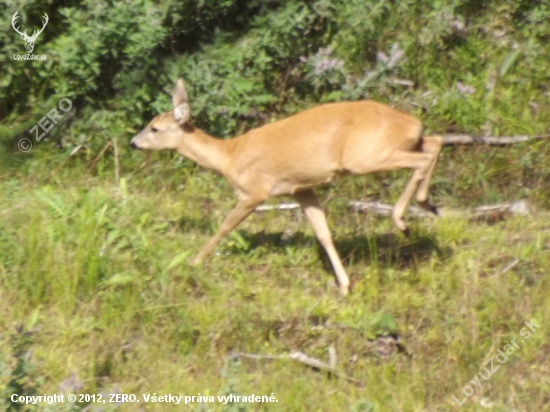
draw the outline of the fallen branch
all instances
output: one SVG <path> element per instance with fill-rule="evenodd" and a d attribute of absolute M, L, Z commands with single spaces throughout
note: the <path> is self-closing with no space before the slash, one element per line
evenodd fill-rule
<path fill-rule="evenodd" d="M 78 145 L 74 148 L 73 148 L 69 154 L 69 157 L 74 155 L 75 154 L 81 149 L 84 147 L 80 145 Z"/>
<path fill-rule="evenodd" d="M 296 361 L 315 369 L 326 371 L 340 378 L 354 383 L 363 387 L 363 383 L 355 379 L 342 374 L 330 365 L 325 363 L 320 360 L 308 356 L 302 352 L 296 351 L 288 354 L 278 355 L 266 355 L 252 354 L 237 352 L 232 353 L 232 356 L 237 357 L 241 357 L 259 360 L 283 360 L 288 359 Z"/>
<path fill-rule="evenodd" d="M 390 84 L 399 85 L 405 86 L 412 87 L 414 86 L 414 82 L 409 80 L 403 79 L 389 79 L 385 81 Z"/>
<path fill-rule="evenodd" d="M 298 208 L 301 206 L 297 203 L 293 202 L 287 202 L 289 203 L 284 203 L 273 205 L 262 205 L 258 206 L 255 210 L 256 212 L 260 212 L 272 210 L 289 210 Z"/>
<path fill-rule="evenodd" d="M 516 258 L 501 270 L 500 275 L 504 275 L 505 274 L 513 268 L 518 265 L 520 261 Z"/>
<path fill-rule="evenodd" d="M 112 137 L 112 144 L 114 151 L 114 156 L 115 176 L 115 181 L 118 186 L 119 184 L 119 178 L 120 174 L 119 169 L 119 163 L 118 150 L 116 138 Z"/>
<path fill-rule="evenodd" d="M 486 205 L 477 207 L 470 210 L 457 210 L 455 209 L 445 210 L 445 213 L 453 213 L 467 215 L 471 215 L 472 218 L 477 219 L 485 217 L 490 217 L 494 215 L 512 214 L 527 215 L 532 214 L 532 207 L 524 200 L 520 200 L 515 202 L 510 202 L 493 205 Z M 351 201 L 349 204 L 351 211 L 366 213 L 373 213 L 378 215 L 387 216 L 391 215 L 394 206 L 375 201 Z M 420 208 L 413 206 L 409 206 L 408 216 L 415 217 L 433 217 L 432 214 Z"/>
<path fill-rule="evenodd" d="M 371 212 L 378 215 L 387 216 L 391 215 L 394 207 L 393 205 L 387 204 L 381 202 L 375 201 L 350 201 L 349 204 L 351 210 L 357 212 L 362 212 L 364 213 Z M 432 217 L 432 214 L 418 207 L 410 205 L 408 215 L 414 217 Z"/>
<path fill-rule="evenodd" d="M 103 148 L 95 159 L 92 160 L 89 164 L 87 170 L 87 172 L 90 172 L 104 154 L 107 149 L 112 145 L 112 141 L 109 141 Z"/>
<path fill-rule="evenodd" d="M 520 200 L 520 201 L 491 205 L 480 206 L 473 209 L 472 212 L 471 220 L 476 221 L 483 221 L 492 224 L 506 219 L 511 215 L 515 214 L 524 215 L 528 215 L 532 213 L 532 210 L 525 200 Z"/>
<path fill-rule="evenodd" d="M 501 203 L 494 205 L 485 205 L 476 207 L 470 210 L 450 210 L 446 211 L 457 214 L 470 215 L 474 219 L 478 219 L 486 217 L 490 218 L 497 215 L 499 216 L 507 214 L 528 215 L 533 213 L 531 206 L 524 200 L 517 200 L 519 201 Z M 355 212 L 366 213 L 371 213 L 382 216 L 391 216 L 393 209 L 393 205 L 376 201 L 351 201 L 349 204 L 350 209 Z M 287 203 L 281 203 L 274 205 L 261 205 L 256 208 L 256 212 L 264 212 L 270 210 L 288 210 L 297 209 L 301 206 L 298 203 L 291 202 Z M 410 205 L 407 215 L 414 218 L 422 218 L 433 217 L 433 214 L 417 206 Z"/>
<path fill-rule="evenodd" d="M 474 215 L 484 214 L 494 212 L 508 212 L 514 214 L 528 215 L 532 213 L 531 207 L 529 205 L 525 200 L 521 200 L 514 202 L 509 202 L 493 205 L 485 205 L 474 208 L 472 211 Z"/>
<path fill-rule="evenodd" d="M 489 221 L 495 221 L 502 220 L 508 214 L 528 215 L 533 213 L 531 206 L 524 200 L 520 200 L 515 202 L 509 202 L 493 205 L 485 205 L 474 208 L 470 210 L 461 210 L 453 209 L 445 210 L 444 213 L 450 213 L 466 215 L 470 215 L 472 219 L 485 219 Z M 383 216 L 390 216 L 395 206 L 377 201 L 350 201 L 349 206 L 352 211 L 363 213 L 371 213 Z M 264 205 L 258 206 L 254 211 L 261 212 L 272 210 L 289 210 L 296 209 L 300 207 L 299 203 L 290 202 L 271 205 Z M 410 205 L 407 215 L 414 218 L 424 218 L 433 217 L 433 214 L 417 206 Z"/>
<path fill-rule="evenodd" d="M 443 144 L 473 144 L 478 143 L 488 145 L 508 145 L 531 140 L 549 138 L 550 135 L 533 136 L 533 137 L 525 135 L 515 136 L 506 136 L 502 137 L 488 136 L 483 137 L 460 134 L 450 134 L 448 135 L 442 135 Z"/>
<path fill-rule="evenodd" d="M 329 364 L 331 368 L 336 369 L 337 367 L 337 354 L 334 345 L 330 345 L 328 349 L 329 359 Z"/>

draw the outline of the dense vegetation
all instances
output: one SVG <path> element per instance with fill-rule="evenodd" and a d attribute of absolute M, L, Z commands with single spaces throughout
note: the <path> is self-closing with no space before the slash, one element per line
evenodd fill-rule
<path fill-rule="evenodd" d="M 156 114 L 170 109 L 170 93 L 178 76 L 186 79 L 195 125 L 218 137 L 228 137 L 324 102 L 373 98 L 421 117 L 429 133 L 469 133 L 475 135 L 545 135 L 550 131 L 550 1 L 426 0 L 272 1 L 268 0 L 124 1 L 21 0 L 0 4 L 1 83 L 0 87 L 0 409 L 27 410 L 9 399 L 12 393 L 170 393 L 182 395 L 275 394 L 278 404 L 190 404 L 189 410 L 318 410 L 385 411 L 458 410 L 463 391 L 485 364 L 533 319 L 540 325 L 500 369 L 468 398 L 462 410 L 529 411 L 548 409 L 550 388 L 549 297 L 550 150 L 546 139 L 506 147 L 445 147 L 433 180 L 432 198 L 443 210 L 526 198 L 536 212 L 490 225 L 447 213 L 433 222 L 414 221 L 410 240 L 399 235 L 388 220 L 351 213 L 346 201 L 369 197 L 395 202 L 410 173 L 400 172 L 350 179 L 319 191 L 355 289 L 348 299 L 338 299 L 329 262 L 299 213 L 275 211 L 251 216 L 201 268 L 189 268 L 184 262 L 201 248 L 235 202 L 225 181 L 170 153 L 133 153 L 126 142 Z M 331 346 L 338 352 L 338 369 L 365 384 L 360 386 L 285 360 L 261 361 L 234 358 L 233 352 L 280 354 L 298 350 L 324 360 Z M 36 40 L 34 54 L 47 54 L 47 61 L 13 61 L 13 54 L 25 54 L 25 43 L 11 27 L 12 15 L 19 9 L 21 29 L 33 33 L 47 12 L 50 22 Z M 43 140 L 37 142 L 29 130 L 65 97 L 73 106 Z M 100 405 L 101 410 L 178 410 L 186 407 L 163 404 L 129 404 Z M 38 410 L 85 410 L 87 403 L 42 406 Z M 385 354 L 377 346 L 386 337 L 399 337 L 401 343 Z M 33 146 L 27 153 L 17 149 L 22 139 L 30 139 Z"/>

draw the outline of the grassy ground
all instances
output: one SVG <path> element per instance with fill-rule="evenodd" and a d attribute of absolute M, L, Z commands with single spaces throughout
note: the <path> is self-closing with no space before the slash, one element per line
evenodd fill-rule
<path fill-rule="evenodd" d="M 489 2 L 461 1 L 241 2 L 138 2 L 129 10 L 103 2 L 48 2 L 26 2 L 36 25 L 43 11 L 54 17 L 39 46 L 48 56 L 48 65 L 3 65 L 0 113 L 0 411 L 232 411 L 550 411 L 549 273 L 550 261 L 550 146 L 547 138 L 498 149 L 484 146 L 445 148 L 433 178 L 432 199 L 444 211 L 525 198 L 536 210 L 531 216 L 513 216 L 491 225 L 448 212 L 434 220 L 411 221 L 412 237 L 402 237 L 387 218 L 353 213 L 347 201 L 369 198 L 395 203 L 410 173 L 399 172 L 349 179 L 318 191 L 352 282 L 352 295 L 339 298 L 329 261 L 300 212 L 276 211 L 254 214 L 231 235 L 199 269 L 185 263 L 201 249 L 236 202 L 224 180 L 167 154 L 131 153 L 127 148 L 128 137 L 154 113 L 170 109 L 170 98 L 162 92 L 180 75 L 187 81 L 196 126 L 223 137 L 326 101 L 373 98 L 420 117 L 429 133 L 467 133 L 475 135 L 548 135 L 550 128 L 548 1 Z M 69 403 L 28 407 L 8 400 L 14 394 L 136 394 L 141 403 Z M 17 152 L 16 143 L 63 97 L 70 97 L 74 110 L 51 133 L 28 153 Z M 273 395 L 278 403 L 145 403 L 142 394 L 189 396 Z M 336 353 L 338 370 L 361 385 L 288 359 L 267 360 L 236 357 L 236 352 L 280 356 L 295 350 L 328 363 L 330 351 Z M 21 51 L 22 43 L 11 29 L 0 32 L 0 43 Z M 117 147 L 120 163 L 113 162 L 113 147 Z M 104 146 L 118 138 L 118 146 Z"/>
<path fill-rule="evenodd" d="M 550 326 L 544 321 L 550 317 L 548 267 L 550 263 L 550 214 L 539 207 L 533 216 L 519 216 L 491 225 L 444 213 L 440 219 L 411 221 L 412 237 L 399 235 L 389 219 L 350 212 L 346 201 L 371 196 L 395 202 L 408 174 L 394 173 L 381 180 L 368 177 L 349 179 L 319 191 L 337 246 L 352 279 L 353 293 L 345 299 L 339 297 L 328 259 L 301 214 L 294 211 L 274 211 L 253 214 L 199 269 L 186 266 L 185 261 L 200 250 L 236 201 L 225 181 L 209 172 L 196 171 L 168 156 L 153 155 L 122 173 L 120 181 L 88 174 L 83 166 L 59 167 L 38 175 L 31 164 L 2 175 L 0 205 L 0 404 L 13 394 L 108 393 L 136 394 L 141 403 L 95 404 L 92 410 L 151 411 L 244 411 L 249 410 L 310 411 L 521 411 L 550 410 Z M 484 165 L 456 166 L 465 156 L 492 157 L 499 149 L 446 149 L 435 177 L 434 199 L 442 210 L 518 196 L 538 200 L 536 191 L 475 184 Z M 299 351 L 327 362 L 330 346 L 336 350 L 339 371 L 363 383 L 358 385 L 290 360 L 256 360 L 234 357 L 236 351 L 274 356 Z M 216 402 L 181 405 L 143 402 L 142 394 L 216 397 Z M 217 395 L 275 395 L 277 403 L 217 403 Z M 455 196 L 456 173 L 472 167 L 470 197 Z M 39 411 L 80 411 L 86 404 L 40 405 Z M 500 368 L 484 381 L 484 365 L 492 356 Z M 540 324 L 526 339 L 524 321 Z M 510 355 L 500 366 L 495 357 L 499 349 Z M 520 262 L 504 274 L 503 269 L 516 258 Z M 508 343 L 515 338 L 519 348 L 512 353 Z"/>

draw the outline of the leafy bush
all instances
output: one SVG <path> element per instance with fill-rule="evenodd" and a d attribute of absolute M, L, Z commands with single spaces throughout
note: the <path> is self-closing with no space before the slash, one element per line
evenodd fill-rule
<path fill-rule="evenodd" d="M 22 28 L 38 27 L 43 12 L 50 16 L 50 23 L 38 39 L 35 53 L 47 53 L 48 61 L 13 61 L 11 55 L 23 52 L 23 43 L 8 24 L 15 10 L 0 4 L 0 44 L 6 52 L 0 57 L 4 68 L 0 91 L 0 144 L 16 151 L 14 143 L 23 137 L 34 139 L 28 132 L 63 97 L 71 99 L 74 108 L 47 136 L 68 152 L 78 146 L 87 149 L 87 160 L 115 138 L 123 142 L 157 113 L 171 109 L 170 95 L 177 77 L 183 77 L 187 83 L 195 125 L 219 137 L 231 136 L 322 102 L 368 98 L 377 99 L 422 116 L 429 132 L 464 131 L 476 134 L 543 134 L 550 124 L 549 25 L 550 6 L 541 1 L 522 1 L 511 3 L 480 2 L 472 0 L 404 1 L 399 2 L 360 0 L 334 2 L 329 0 L 285 1 L 208 0 L 177 2 L 140 0 L 136 2 L 52 2 L 48 4 L 29 0 L 19 4 Z"/>

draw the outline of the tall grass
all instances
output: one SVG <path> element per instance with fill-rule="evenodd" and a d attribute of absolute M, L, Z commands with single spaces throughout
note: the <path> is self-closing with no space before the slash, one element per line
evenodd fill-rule
<path fill-rule="evenodd" d="M 54 393 L 74 375 L 80 393 L 170 393 L 182 395 L 275 394 L 277 404 L 189 404 L 189 410 L 452 410 L 459 408 L 450 396 L 463 400 L 462 390 L 482 368 L 485 361 L 518 334 L 524 321 L 534 319 L 541 325 L 480 389 L 461 408 L 474 411 L 486 404 L 490 410 L 544 410 L 548 402 L 548 326 L 543 322 L 549 315 L 547 267 L 550 261 L 547 211 L 528 217 L 515 217 L 494 225 L 472 222 L 465 217 L 446 216 L 430 221 L 413 221 L 410 240 L 396 233 L 388 219 L 350 213 L 345 200 L 368 192 L 369 178 L 351 179 L 320 191 L 338 249 L 346 260 L 354 293 L 347 299 L 339 298 L 329 263 L 306 221 L 296 211 L 273 211 L 255 214 L 219 246 L 203 267 L 191 268 L 184 261 L 200 249 L 235 202 L 232 192 L 220 178 L 210 173 L 182 174 L 176 166 L 177 179 L 143 178 L 127 170 L 117 186 L 110 180 L 78 176 L 79 166 L 58 172 L 57 183 L 44 184 L 45 177 L 15 175 L 2 183 L 0 285 L 0 324 L 3 360 L 8 365 L 0 382 L 3 398 L 8 399 L 15 368 L 14 359 L 24 359 L 26 375 L 22 379 L 22 391 Z M 326 361 L 330 345 L 336 349 L 339 370 L 364 383 L 364 388 L 290 361 L 237 359 L 231 353 L 242 352 L 275 355 L 297 350 Z M 401 174 L 383 196 L 388 200 L 397 198 L 407 175 Z M 152 173 L 169 159 L 151 157 L 140 174 Z M 146 410 L 180 410 L 181 406 L 148 403 Z M 399 345 L 383 347 L 379 336 L 399 336 Z M 126 403 L 107 407 L 137 412 L 141 405 Z M 23 334 L 29 342 L 18 358 L 16 339 Z M 515 258 L 520 262 L 506 274 L 501 271 Z M 450 206 L 443 194 L 435 201 Z"/>
<path fill-rule="evenodd" d="M 40 46 L 52 54 L 48 65 L 5 65 L 0 135 L 0 410 L 77 411 L 256 411 L 527 411 L 550 410 L 549 279 L 550 148 L 546 139 L 505 147 L 445 147 L 433 179 L 432 198 L 443 211 L 525 198 L 536 210 L 530 216 L 513 216 L 493 224 L 470 220 L 467 214 L 445 213 L 435 220 L 411 220 L 411 238 L 397 234 L 389 219 L 350 212 L 347 201 L 365 198 L 396 202 L 409 176 L 405 171 L 354 178 L 317 190 L 354 289 L 345 300 L 338 295 L 330 263 L 300 211 L 256 212 L 223 241 L 202 267 L 189 267 L 186 262 L 209 240 L 236 200 L 224 180 L 168 153 L 131 153 L 124 142 L 155 113 L 170 108 L 169 98 L 161 91 L 182 75 L 187 81 L 195 125 L 216 136 L 228 136 L 322 102 L 370 98 L 382 101 L 422 118 L 428 134 L 462 132 L 478 135 L 549 134 L 548 2 L 403 1 L 221 2 L 197 2 L 139 2 L 134 9 L 96 2 L 94 6 L 49 2 L 46 11 L 60 22 Z M 25 406 L 10 401 L 12 394 L 39 395 L 44 393 L 137 394 L 141 402 Z M 11 148 L 60 99 L 57 93 L 74 101 L 74 114 L 26 154 Z M 274 395 L 279 402 L 260 404 L 231 403 L 144 404 L 141 394 L 191 396 Z M 362 386 L 289 359 L 249 359 L 237 354 L 282 355 L 298 351 L 327 362 L 335 350 L 338 370 Z M 519 346 L 489 379 L 480 378 L 488 361 L 514 339 Z M 519 333 L 531 319 L 540 325 L 527 339 Z M 19 48 L 8 29 L 0 34 L 9 50 Z M 117 154 L 106 145 L 117 139 Z"/>

